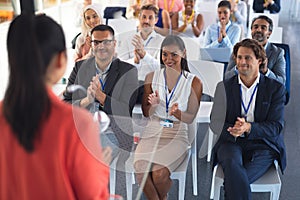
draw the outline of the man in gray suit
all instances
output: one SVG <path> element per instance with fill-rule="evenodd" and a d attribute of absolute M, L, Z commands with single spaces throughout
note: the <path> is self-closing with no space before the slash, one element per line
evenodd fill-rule
<path fill-rule="evenodd" d="M 112 146 L 113 152 L 112 157 L 115 157 L 117 152 L 121 149 L 125 152 L 131 151 L 133 141 L 132 134 L 132 120 L 131 122 L 132 111 L 136 101 L 138 85 L 137 74 L 137 69 L 132 65 L 122 61 L 114 57 L 115 53 L 116 41 L 114 38 L 114 31 L 110 26 L 104 25 L 97 25 L 91 32 L 92 37 L 91 46 L 94 56 L 88 59 L 76 63 L 68 80 L 68 86 L 74 84 L 83 86 L 87 91 L 82 91 L 64 92 L 64 100 L 75 105 L 88 109 L 92 113 L 96 111 L 101 110 L 109 115 L 111 122 L 108 130 L 101 134 L 101 141 L 103 146 Z"/>
<path fill-rule="evenodd" d="M 251 26 L 251 32 L 252 38 L 258 41 L 264 48 L 266 52 L 267 56 L 267 62 L 264 67 L 260 67 L 260 72 L 266 76 L 275 79 L 285 85 L 286 75 L 286 62 L 284 57 L 284 53 L 283 49 L 277 47 L 268 41 L 269 38 L 272 33 L 273 26 L 273 22 L 268 16 L 261 15 L 253 19 Z M 235 60 L 233 54 L 232 54 L 225 73 L 225 79 L 231 78 L 233 76 L 238 73 L 236 66 Z"/>

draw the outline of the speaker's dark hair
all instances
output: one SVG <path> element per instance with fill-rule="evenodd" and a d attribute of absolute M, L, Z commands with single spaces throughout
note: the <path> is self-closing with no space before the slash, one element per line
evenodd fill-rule
<path fill-rule="evenodd" d="M 45 78 L 47 68 L 52 58 L 58 53 L 65 51 L 65 38 L 62 28 L 52 19 L 44 15 L 35 16 L 28 13 L 22 13 L 13 20 L 10 25 L 7 38 L 7 47 L 9 67 L 10 72 L 7 90 L 6 90 L 3 102 L 3 114 L 12 129 L 13 133 L 26 151 L 31 152 L 34 150 L 34 141 L 38 138 L 40 128 L 49 115 L 51 110 Z"/>

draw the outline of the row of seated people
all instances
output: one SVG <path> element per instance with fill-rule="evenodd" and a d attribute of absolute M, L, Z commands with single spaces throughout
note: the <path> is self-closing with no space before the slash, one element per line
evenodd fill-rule
<path fill-rule="evenodd" d="M 193 121 L 199 108 L 202 92 L 202 85 L 201 80 L 189 72 L 186 56 L 188 52 L 180 36 L 170 35 L 163 39 L 160 46 L 160 67 L 149 73 L 145 77 L 143 98 L 142 102 L 143 114 L 151 119 L 145 128 L 140 142 L 136 149 L 134 160 L 134 165 L 138 182 L 141 183 L 144 175 L 148 178 L 143 188 L 144 193 L 149 198 L 154 197 L 165 199 L 172 184 L 170 174 L 180 165 L 186 154 L 189 146 L 187 135 L 187 125 Z M 68 85 L 75 84 L 81 85 L 87 89 L 87 94 L 77 90 L 72 94 L 65 91 L 64 96 L 65 100 L 78 106 L 86 108 L 92 112 L 96 110 L 102 110 L 110 116 L 111 122 L 109 129 L 100 135 L 103 147 L 113 148 L 113 157 L 122 152 L 122 158 L 126 158 L 131 150 L 133 142 L 132 137 L 132 110 L 136 102 L 138 87 L 138 70 L 134 66 L 115 57 L 116 43 L 113 29 L 106 25 L 97 25 L 91 32 L 91 43 L 94 56 L 88 59 L 77 62 L 69 78 Z M 272 97 L 273 93 L 280 96 L 280 111 L 283 107 L 284 98 L 281 94 L 284 89 L 283 85 L 259 73 L 260 66 L 264 66 L 266 58 L 265 49 L 255 40 L 248 39 L 238 43 L 234 51 L 234 57 L 238 64 L 238 71 L 242 72 L 227 80 L 226 87 L 229 85 L 228 81 L 235 81 L 238 85 L 238 77 L 248 88 L 247 92 L 259 91 L 256 98 L 260 98 L 263 89 L 255 90 L 252 86 L 260 81 L 259 87 L 263 88 L 266 82 L 268 88 L 270 84 L 277 88 L 271 91 L 264 91 Z M 255 123 L 257 119 L 249 116 L 248 120 L 236 118 L 235 114 L 229 119 L 232 126 L 228 126 L 227 132 L 221 133 L 229 138 L 240 137 L 244 133 L 255 137 L 254 131 L 259 131 L 259 123 Z M 272 164 L 271 160 L 280 158 L 283 170 L 285 166 L 284 156 L 279 158 L 276 152 L 280 146 L 270 147 L 264 139 L 257 143 L 264 152 L 270 153 L 270 159 L 263 169 L 256 166 L 252 168 L 254 174 L 259 172 L 259 176 L 254 176 L 244 183 L 243 192 L 224 191 L 229 195 L 250 195 L 247 185 L 259 178 Z M 229 145 L 220 139 L 217 152 Z M 261 118 L 259 122 L 270 120 L 267 113 L 275 111 L 266 109 L 265 117 Z M 254 69 L 245 74 L 246 65 L 250 65 Z M 281 115 L 275 119 L 281 124 L 283 113 L 276 113 Z M 221 159 L 227 155 L 218 156 L 218 159 L 224 167 L 225 165 Z M 247 142 L 243 139 L 239 139 L 238 143 L 242 144 Z M 245 156 L 252 156 L 253 148 Z M 241 178 L 245 180 L 244 172 L 240 172 Z M 232 179 L 234 184 L 237 189 L 239 184 Z M 149 164 L 152 173 L 147 173 Z M 249 113 L 254 113 L 254 105 Z M 224 172 L 226 176 L 230 176 L 230 172 Z M 281 134 L 279 129 L 273 133 Z M 249 147 L 257 144 L 251 142 Z M 254 154 L 259 157 L 265 154 Z M 271 109 L 278 109 L 270 105 Z M 270 99 L 270 103 L 276 102 Z M 237 94 L 239 98 L 239 89 Z"/>
<path fill-rule="evenodd" d="M 204 20 L 201 14 L 195 12 L 194 8 L 195 0 L 184 0 L 184 10 L 179 12 L 175 12 L 170 20 L 169 14 L 160 8 L 155 12 L 154 29 L 155 31 L 163 36 L 169 35 L 171 28 L 173 34 L 179 34 L 185 37 L 199 37 L 204 30 Z M 207 34 L 206 35 L 204 45 L 208 46 L 220 36 L 225 37 L 226 31 L 229 32 L 230 37 L 224 39 L 224 44 L 218 46 L 227 46 L 232 47 L 240 38 L 241 30 L 234 25 L 231 26 L 232 23 L 243 24 L 241 27 L 246 30 L 246 12 L 243 5 L 240 13 L 237 9 L 241 7 L 233 2 L 223 2 L 218 5 L 218 11 L 220 27 L 219 36 L 216 23 L 206 30 Z M 104 23 L 99 5 L 95 4 L 87 5 L 83 10 L 82 30 L 75 44 L 75 40 L 73 41 L 76 52 L 75 61 L 85 58 L 90 55 L 90 38 L 89 31 L 96 25 Z M 157 7 L 158 1 L 145 1 L 144 5 L 152 5 Z M 141 16 L 141 8 L 139 8 L 138 20 L 141 22 L 143 16 Z M 227 30 L 229 26 L 231 30 Z M 216 44 L 211 45 L 216 47 Z"/>
<path fill-rule="evenodd" d="M 225 47 L 232 49 L 233 45 L 238 41 L 239 41 L 242 36 L 240 32 L 242 32 L 242 29 L 237 27 L 231 18 L 230 11 L 230 7 L 232 10 L 232 5 L 225 2 L 220 2 L 218 6 L 219 20 L 218 24 L 213 24 L 207 28 L 205 36 L 204 41 L 200 42 L 199 47 Z M 103 22 L 102 18 L 96 5 L 92 4 L 84 9 L 83 15 L 84 17 L 82 34 L 78 38 L 76 42 L 76 52 L 75 61 L 89 57 L 91 55 L 90 48 L 90 37 L 88 33 L 94 26 Z M 179 32 L 172 32 L 175 34 L 180 34 L 180 36 L 190 37 L 194 34 L 199 35 L 201 32 L 201 28 L 200 28 L 203 24 L 197 22 L 197 26 L 193 26 L 194 22 L 187 27 L 183 24 L 184 25 L 178 27 Z M 141 29 L 141 23 L 142 19 L 139 19 L 144 16 L 140 16 L 138 20 L 140 24 L 138 29 Z M 198 14 L 197 21 L 201 21 L 202 18 Z M 157 34 L 157 27 L 155 24 L 154 29 Z M 233 17 L 237 19 L 241 19 L 241 17 Z M 189 8 L 193 7 L 191 2 L 191 6 L 188 6 Z M 188 11 L 193 12 L 193 10 L 191 9 Z M 159 11 L 157 15 L 159 19 Z M 119 44 L 123 43 L 120 40 Z M 240 14 L 236 14 L 237 16 Z M 144 37 L 144 41 L 146 40 Z M 122 44 L 121 47 L 122 50 Z"/>

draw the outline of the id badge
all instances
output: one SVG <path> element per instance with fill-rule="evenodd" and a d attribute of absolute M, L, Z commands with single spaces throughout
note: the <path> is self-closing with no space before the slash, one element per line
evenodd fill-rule
<path fill-rule="evenodd" d="M 161 120 L 160 123 L 161 126 L 168 128 L 173 128 L 173 121 L 166 119 L 165 120 Z"/>

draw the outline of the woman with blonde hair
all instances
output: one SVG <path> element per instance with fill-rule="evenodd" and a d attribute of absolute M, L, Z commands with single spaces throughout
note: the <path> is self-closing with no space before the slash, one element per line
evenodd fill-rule
<path fill-rule="evenodd" d="M 103 21 L 101 15 L 101 6 L 98 4 L 93 3 L 93 4 L 86 6 L 83 10 L 82 18 L 83 17 L 82 23 L 81 34 L 77 37 L 76 41 L 75 52 L 75 61 L 83 60 L 88 58 L 92 56 L 91 47 L 91 38 L 90 31 L 96 26 L 100 24 L 102 24 Z"/>

